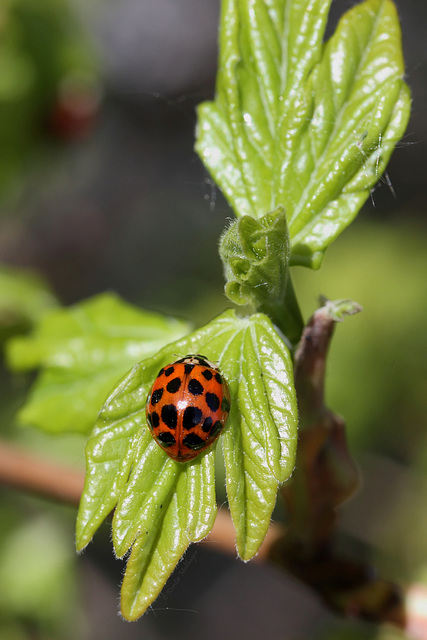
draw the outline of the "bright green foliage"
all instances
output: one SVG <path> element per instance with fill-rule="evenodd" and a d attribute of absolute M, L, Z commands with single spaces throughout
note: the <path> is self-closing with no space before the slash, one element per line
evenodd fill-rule
<path fill-rule="evenodd" d="M 170 574 L 191 542 L 196 542 L 204 538 L 211 530 L 216 514 L 214 463 L 215 450 L 211 450 L 208 454 L 186 464 L 180 464 L 162 456 L 165 482 L 161 474 L 159 491 L 152 491 L 153 484 L 159 483 L 159 475 L 151 473 L 152 486 L 146 482 L 136 490 L 136 484 L 129 483 L 129 490 L 124 494 L 132 500 L 136 498 L 138 510 L 125 506 L 125 515 L 136 518 L 131 523 L 142 523 L 146 530 L 142 529 L 132 549 L 122 587 L 122 613 L 126 619 L 135 619 L 142 614 L 160 592 Z M 115 514 L 113 528 L 122 525 L 120 506 L 124 504 L 124 496 Z M 151 441 L 150 446 L 159 449 L 149 435 Z M 139 474 L 137 479 L 141 480 L 143 476 Z"/>
<path fill-rule="evenodd" d="M 222 0 L 220 56 L 216 101 L 200 106 L 197 150 L 236 212 L 237 220 L 223 235 L 220 250 L 227 276 L 226 293 L 236 304 L 250 304 L 258 313 L 243 317 L 230 310 L 188 336 L 186 323 L 137 310 L 109 294 L 43 317 L 32 337 L 14 339 L 9 348 L 9 361 L 15 370 L 43 369 L 20 418 L 49 431 L 88 431 L 108 391 L 116 385 L 103 405 L 86 448 L 87 472 L 77 523 L 77 549 L 84 549 L 103 520 L 113 511 L 113 545 L 118 557 L 130 553 L 122 588 L 122 613 L 129 620 L 137 619 L 155 599 L 189 544 L 207 536 L 216 516 L 215 483 L 215 444 L 187 464 L 171 460 L 152 438 L 144 415 L 147 396 L 159 369 L 183 355 L 200 353 L 218 364 L 230 387 L 231 411 L 221 439 L 223 445 L 228 501 L 235 528 L 238 554 L 246 561 L 256 554 L 267 532 L 278 488 L 293 472 L 296 446 L 297 411 L 290 352 L 274 324 L 296 345 L 303 325 L 289 275 L 289 264 L 319 267 L 326 247 L 353 219 L 384 170 L 393 148 L 407 126 L 410 97 L 404 84 L 399 25 L 391 0 L 367 0 L 345 14 L 330 41 L 323 43 L 330 0 Z M 337 319 L 357 309 L 342 300 L 331 309 Z"/>
<path fill-rule="evenodd" d="M 104 294 L 68 308 L 55 310 L 45 315 L 30 336 L 14 338 L 8 345 L 7 353 L 10 367 L 18 372 L 40 367 L 41 371 L 19 416 L 20 421 L 50 432 L 74 431 L 87 432 L 92 428 L 99 410 L 109 391 L 137 360 L 155 353 L 162 346 L 187 332 L 189 328 L 186 322 L 143 311 L 126 303 L 114 294 Z"/>
<path fill-rule="evenodd" d="M 237 549 L 242 559 L 247 560 L 256 554 L 269 526 L 271 514 L 275 503 L 278 484 L 285 481 L 292 473 L 295 459 L 297 439 L 297 410 L 293 379 L 293 370 L 289 351 L 267 317 L 261 314 L 255 314 L 246 320 L 238 336 L 229 340 L 227 351 L 227 362 L 220 363 L 229 380 L 232 402 L 228 426 L 223 435 L 229 506 L 236 530 Z"/>
<path fill-rule="evenodd" d="M 204 327 L 162 349 L 154 356 L 135 366 L 106 401 L 87 446 L 87 475 L 77 523 L 77 546 L 80 550 L 87 544 L 104 518 L 116 507 L 113 523 L 113 541 L 117 555 L 122 556 L 133 545 L 122 589 L 122 611 L 126 618 L 133 619 L 141 615 L 157 595 L 189 543 L 201 539 L 210 532 L 216 513 L 214 474 L 215 445 L 189 463 L 179 463 L 169 458 L 153 439 L 146 425 L 145 404 L 151 386 L 160 368 L 181 356 L 191 353 L 201 353 L 218 364 L 229 385 L 231 396 L 231 410 L 223 436 L 228 498 L 237 536 L 237 547 L 242 558 L 248 559 L 256 553 L 266 533 L 275 503 L 278 484 L 288 478 L 293 469 L 295 459 L 297 416 L 291 359 L 287 348 L 266 316 L 259 314 L 239 319 L 233 311 L 227 311 Z"/>
<path fill-rule="evenodd" d="M 41 278 L 32 273 L 3 266 L 0 270 L 0 341 L 12 333 L 27 330 L 48 310 L 57 305 L 55 297 Z"/>
<path fill-rule="evenodd" d="M 299 341 L 303 326 L 303 322 L 293 290 L 289 270 L 290 251 L 286 217 L 284 210 L 280 208 L 258 219 L 248 215 L 243 216 L 234 221 L 221 238 L 219 250 L 224 266 L 226 281 L 225 292 L 229 299 L 240 305 L 249 305 L 254 309 L 268 315 L 294 345 Z"/>
<path fill-rule="evenodd" d="M 320 265 L 325 249 L 354 218 L 383 172 L 394 147 L 404 132 L 409 115 L 410 99 L 408 90 L 402 79 L 404 73 L 399 22 L 394 5 L 390 0 L 367 0 L 347 12 L 340 21 L 334 35 L 326 44 L 322 42 L 330 4 L 330 0 L 223 0 L 222 7 L 219 68 L 216 100 L 199 106 L 197 150 L 239 218 L 245 215 L 259 218 L 281 206 L 286 210 L 291 246 L 291 263 L 315 267 Z"/>
<path fill-rule="evenodd" d="M 225 266 L 226 285 L 225 290 L 228 297 L 237 304 L 252 304 L 256 309 L 267 303 L 271 304 L 272 300 L 283 299 L 288 275 L 289 245 L 285 212 L 280 210 L 265 215 L 258 220 L 250 216 L 244 216 L 235 220 L 222 236 L 220 244 L 220 255 Z"/>

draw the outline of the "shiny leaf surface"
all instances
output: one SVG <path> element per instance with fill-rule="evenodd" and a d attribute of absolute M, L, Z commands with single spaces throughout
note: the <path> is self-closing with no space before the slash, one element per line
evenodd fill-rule
<path fill-rule="evenodd" d="M 115 295 L 109 293 L 100 295 L 71 307 L 53 311 L 43 317 L 36 327 L 32 335 L 13 339 L 9 342 L 7 351 L 9 366 L 17 372 L 37 368 L 41 371 L 19 416 L 20 421 L 50 432 L 78 431 L 87 432 L 92 428 L 99 410 L 108 393 L 120 377 L 124 375 L 135 362 L 155 352 L 162 346 L 187 332 L 189 327 L 185 322 L 142 310 L 125 302 Z"/>
<path fill-rule="evenodd" d="M 318 268 L 328 246 L 354 218 L 385 169 L 393 149 L 405 130 L 409 115 L 410 103 L 409 91 L 402 79 L 404 73 L 399 22 L 394 5 L 390 0 L 368 0 L 354 7 L 343 16 L 334 34 L 326 44 L 322 42 L 330 4 L 330 0 L 225 0 L 222 5 L 219 69 L 215 101 L 200 105 L 196 149 L 238 217 L 246 215 L 259 218 L 280 206 L 286 210 L 291 246 L 291 263 Z"/>
<path fill-rule="evenodd" d="M 138 618 L 156 597 L 190 542 L 201 540 L 210 532 L 216 514 L 214 468 L 215 444 L 189 463 L 180 463 L 173 460 L 156 444 L 146 425 L 145 406 L 147 396 L 159 369 L 183 355 L 201 353 L 217 364 L 230 385 L 231 411 L 223 434 L 229 504 L 236 528 L 238 551 L 247 560 L 256 553 L 267 531 L 276 499 L 278 484 L 288 478 L 294 468 L 297 416 L 291 361 L 288 349 L 267 317 L 261 314 L 240 318 L 232 311 L 227 311 L 204 327 L 162 349 L 154 356 L 134 366 L 106 401 L 87 445 L 87 474 L 77 522 L 77 546 L 80 550 L 87 544 L 104 518 L 115 508 L 113 523 L 113 541 L 117 555 L 122 556 L 132 547 L 122 589 L 122 613 L 128 619 Z"/>

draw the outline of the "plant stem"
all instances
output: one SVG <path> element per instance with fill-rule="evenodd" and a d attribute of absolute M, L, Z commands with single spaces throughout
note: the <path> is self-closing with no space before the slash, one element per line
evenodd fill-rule
<path fill-rule="evenodd" d="M 349 314 L 357 312 L 358 306 L 348 301 L 327 304 L 316 311 L 305 328 L 295 355 L 295 385 L 297 393 L 300 421 L 300 433 L 296 467 L 291 481 L 281 488 L 290 515 L 287 534 L 271 548 L 270 558 L 315 590 L 328 605 L 340 613 L 378 622 L 391 622 L 402 629 L 406 622 L 403 590 L 397 585 L 377 575 L 367 563 L 343 556 L 335 549 L 336 509 L 357 489 L 359 482 L 358 470 L 347 447 L 345 425 L 342 419 L 324 405 L 324 382 L 327 354 L 336 321 Z"/>
<path fill-rule="evenodd" d="M 35 493 L 49 499 L 57 500 L 65 504 L 78 505 L 83 487 L 84 473 L 64 468 L 23 452 L 17 448 L 1 441 L 0 446 L 0 483 L 16 489 Z M 393 619 L 391 621 L 413 633 L 414 637 L 421 639 L 427 637 L 427 619 L 424 613 L 427 609 L 427 590 L 423 586 L 415 584 L 409 587 L 407 596 L 405 621 Z M 228 510 L 223 508 L 219 510 L 213 529 L 204 543 L 210 546 L 215 550 L 220 550 L 235 557 L 235 530 Z M 255 560 L 265 561 L 269 558 L 278 563 L 277 552 L 281 548 L 287 532 L 283 526 L 273 523 Z M 284 565 L 281 560 L 278 564 Z"/>
<path fill-rule="evenodd" d="M 285 291 L 283 297 L 279 300 L 268 300 L 260 306 L 259 310 L 269 316 L 272 321 L 282 332 L 295 347 L 299 343 L 304 327 L 304 322 L 295 293 L 290 274 L 289 273 L 286 283 Z"/>
<path fill-rule="evenodd" d="M 44 497 L 73 505 L 78 505 L 83 488 L 84 476 L 82 472 L 64 468 L 23 452 L 17 448 L 1 441 L 0 446 L 0 483 L 19 490 L 28 491 Z"/>

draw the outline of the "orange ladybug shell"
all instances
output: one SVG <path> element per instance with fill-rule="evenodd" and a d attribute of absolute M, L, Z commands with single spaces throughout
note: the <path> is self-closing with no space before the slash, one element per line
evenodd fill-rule
<path fill-rule="evenodd" d="M 230 408 L 230 398 L 227 383 L 216 366 L 201 355 L 188 355 L 161 369 L 148 396 L 146 406 L 147 421 L 152 435 L 161 448 L 173 459 L 182 462 L 190 461 L 215 441 L 220 434 L 227 419 Z"/>

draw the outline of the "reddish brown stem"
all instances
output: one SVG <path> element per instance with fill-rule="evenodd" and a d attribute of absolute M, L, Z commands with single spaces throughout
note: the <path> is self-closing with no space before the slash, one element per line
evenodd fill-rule
<path fill-rule="evenodd" d="M 41 459 L 31 454 L 24 453 L 16 447 L 0 442 L 0 482 L 15 489 L 37 494 L 50 499 L 77 506 L 83 488 L 84 474 L 80 472 L 62 467 Z M 406 614 L 406 628 L 415 638 L 423 639 L 427 637 L 427 590 L 419 585 L 412 585 L 408 591 Z M 220 509 L 212 531 L 204 543 L 218 550 L 236 556 L 234 525 L 227 509 Z M 284 527 L 273 523 L 256 558 L 262 562 L 269 558 L 277 562 L 277 553 L 282 547 L 286 532 Z M 394 621 L 390 611 L 389 620 L 400 626 L 404 626 L 398 609 Z M 358 614 L 356 610 L 348 610 L 348 613 Z M 282 557 L 279 562 L 283 567 Z"/>
<path fill-rule="evenodd" d="M 269 558 L 285 568 L 315 590 L 329 606 L 342 613 L 378 622 L 391 622 L 401 627 L 405 626 L 406 615 L 402 590 L 395 584 L 378 576 L 370 565 L 355 559 L 343 557 L 335 550 L 336 508 L 355 492 L 359 483 L 358 471 L 347 446 L 344 421 L 324 405 L 324 382 L 327 354 L 336 321 L 349 313 L 354 313 L 357 307 L 345 300 L 336 303 L 329 303 L 317 310 L 305 328 L 295 356 L 295 385 L 297 394 L 300 420 L 300 433 L 296 468 L 291 482 L 285 485 L 282 490 L 289 514 L 289 525 L 286 535 L 272 546 Z"/>
<path fill-rule="evenodd" d="M 2 442 L 0 446 L 0 482 L 16 489 L 30 492 L 51 499 L 74 505 L 78 505 L 83 488 L 84 476 L 82 472 L 69 469 L 56 465 L 30 454 L 24 453 L 18 448 Z"/>

